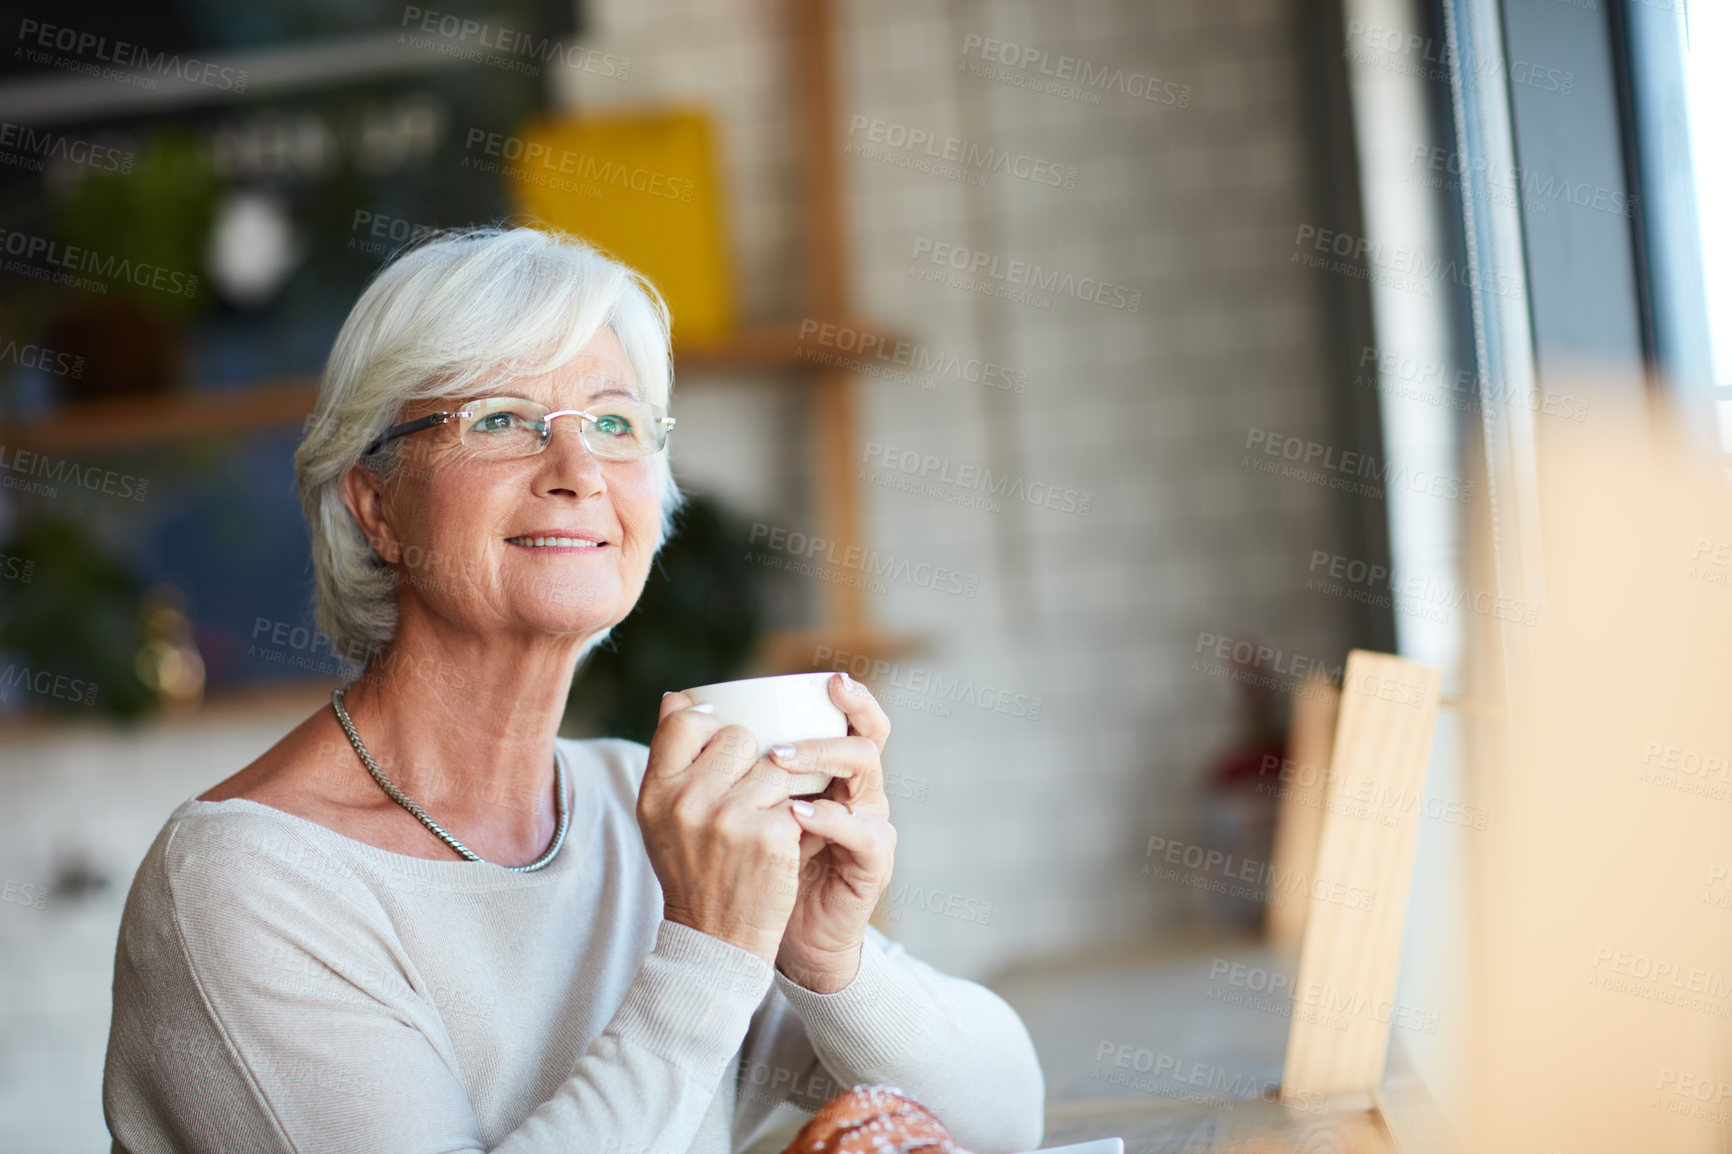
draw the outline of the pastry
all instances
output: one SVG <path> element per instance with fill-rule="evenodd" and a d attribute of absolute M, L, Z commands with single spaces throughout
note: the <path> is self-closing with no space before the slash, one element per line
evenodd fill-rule
<path fill-rule="evenodd" d="M 944 1124 L 926 1108 L 893 1086 L 861 1085 L 841 1093 L 823 1105 L 799 1131 L 783 1154 L 969 1154 L 955 1143 Z"/>

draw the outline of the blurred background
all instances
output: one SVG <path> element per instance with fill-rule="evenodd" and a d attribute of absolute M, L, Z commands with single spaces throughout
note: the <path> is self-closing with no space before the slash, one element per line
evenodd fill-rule
<path fill-rule="evenodd" d="M 0 364 L 0 1149 L 106 1151 L 99 1092 L 116 927 L 132 872 L 171 809 L 252 760 L 355 673 L 311 623 L 309 553 L 290 462 L 334 334 L 370 275 L 433 228 L 504 222 L 548 225 L 583 235 L 648 274 L 671 300 L 676 358 L 674 469 L 692 500 L 639 609 L 574 682 L 566 733 L 647 737 L 662 690 L 758 673 L 843 668 L 872 684 L 897 730 L 885 762 L 900 841 L 896 879 L 877 922 L 921 958 L 1004 991 L 1036 1034 L 1054 1106 L 1128 1094 L 1156 1103 L 1191 1094 L 1176 1075 L 1130 1091 L 1101 1084 L 1126 1051 L 1204 1065 L 1253 1101 L 1279 1085 L 1289 1009 L 1221 1007 L 1218 962 L 1289 965 L 1264 937 L 1271 853 L 1295 702 L 1341 673 L 1350 648 L 1397 653 L 1443 671 L 1445 704 L 1424 796 L 1394 1059 L 1450 1101 L 1449 1042 L 1468 1027 L 1450 979 L 1427 965 L 1467 916 L 1455 866 L 1489 824 L 1459 725 L 1476 666 L 1541 605 L 1511 543 L 1544 430 L 1592 415 L 1564 374 L 1588 368 L 1612 394 L 1668 403 L 1714 448 L 1727 420 L 1725 159 L 1700 144 L 1732 104 L 1704 61 L 1732 45 L 1719 5 L 1678 0 L 813 0 L 257 0 L 0 9 Z M 1181 1124 L 1206 1149 L 1220 1102 Z M 1495 522 L 1504 548 L 1475 555 L 1469 531 Z"/>

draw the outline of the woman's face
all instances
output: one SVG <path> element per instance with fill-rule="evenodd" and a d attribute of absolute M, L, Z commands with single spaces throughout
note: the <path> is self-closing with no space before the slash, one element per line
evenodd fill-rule
<path fill-rule="evenodd" d="M 477 459 L 459 442 L 457 421 L 404 438 L 400 471 L 360 505 L 376 505 L 377 525 L 356 513 L 376 548 L 398 573 L 400 604 L 417 598 L 432 617 L 473 633 L 590 634 L 622 621 L 640 596 L 654 551 L 661 501 L 651 457 L 599 460 L 582 444 L 579 416 L 557 417 L 545 450 L 519 459 Z M 622 390 L 642 399 L 636 376 L 615 334 L 605 326 L 579 357 L 548 375 L 502 383 L 492 395 L 524 397 L 556 410 L 589 409 L 600 394 Z M 473 396 L 410 405 L 402 420 L 450 408 Z"/>

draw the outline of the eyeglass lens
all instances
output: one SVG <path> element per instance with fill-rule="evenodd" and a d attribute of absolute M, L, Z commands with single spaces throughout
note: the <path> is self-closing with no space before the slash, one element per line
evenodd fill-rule
<path fill-rule="evenodd" d="M 550 410 L 540 403 L 522 398 L 504 397 L 483 399 L 464 407 L 471 415 L 459 421 L 460 442 L 471 451 L 489 458 L 523 457 L 543 451 L 551 438 Z M 569 418 L 580 424 L 583 443 L 595 456 L 618 459 L 650 455 L 665 446 L 666 430 L 655 407 L 629 398 L 609 398 L 591 403 L 584 411 L 594 418 L 591 422 L 574 413 Z"/>

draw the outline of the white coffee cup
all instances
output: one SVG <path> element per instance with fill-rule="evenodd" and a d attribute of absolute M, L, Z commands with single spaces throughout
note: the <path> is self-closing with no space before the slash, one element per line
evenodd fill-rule
<path fill-rule="evenodd" d="M 827 686 L 834 673 L 816 672 L 728 681 L 682 690 L 696 704 L 713 706 L 712 716 L 725 725 L 742 725 L 753 733 L 763 754 L 773 745 L 811 739 L 847 736 L 848 717 L 831 700 Z M 833 777 L 824 773 L 801 773 L 792 775 L 790 796 L 806 796 L 823 792 Z"/>

